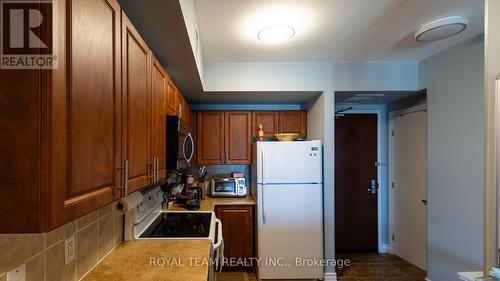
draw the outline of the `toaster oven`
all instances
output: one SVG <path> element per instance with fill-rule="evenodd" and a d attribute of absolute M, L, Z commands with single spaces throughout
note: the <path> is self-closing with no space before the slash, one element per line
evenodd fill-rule
<path fill-rule="evenodd" d="M 218 177 L 211 178 L 210 187 L 210 197 L 245 197 L 247 194 L 247 189 L 246 182 L 245 178 Z"/>

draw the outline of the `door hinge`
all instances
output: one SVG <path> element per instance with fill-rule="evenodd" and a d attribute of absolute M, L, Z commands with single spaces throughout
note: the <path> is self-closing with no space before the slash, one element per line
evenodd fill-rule
<path fill-rule="evenodd" d="M 395 183 L 393 181 L 391 184 L 392 189 L 393 188 L 395 188 Z"/>
<path fill-rule="evenodd" d="M 392 136 L 394 136 L 394 130 L 392 130 L 391 133 Z"/>
<path fill-rule="evenodd" d="M 392 237 L 392 241 L 395 241 L 395 235 L 393 233 Z"/>

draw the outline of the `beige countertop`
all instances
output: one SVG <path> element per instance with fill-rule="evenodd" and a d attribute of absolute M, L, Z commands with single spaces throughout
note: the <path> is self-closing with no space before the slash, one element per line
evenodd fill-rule
<path fill-rule="evenodd" d="M 211 242 L 208 240 L 143 240 L 139 241 L 127 241 L 120 245 L 100 262 L 82 281 L 104 281 L 108 280 L 119 281 L 131 280 L 160 281 L 206 281 L 208 276 L 208 266 Z"/>
<path fill-rule="evenodd" d="M 214 211 L 216 205 L 255 205 L 255 200 L 249 195 L 245 196 L 247 197 L 241 198 L 214 198 L 207 196 L 201 201 L 200 205 L 200 209 L 195 211 Z M 174 204 L 168 208 L 169 211 L 185 211 L 186 209 L 181 205 Z"/>

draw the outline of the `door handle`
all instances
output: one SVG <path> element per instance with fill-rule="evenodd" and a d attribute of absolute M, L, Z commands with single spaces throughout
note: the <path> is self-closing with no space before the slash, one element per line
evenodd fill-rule
<path fill-rule="evenodd" d="M 427 200 L 421 200 L 421 201 L 426 207 L 428 204 Z"/>
<path fill-rule="evenodd" d="M 371 194 L 376 194 L 378 189 L 378 184 L 376 180 L 371 180 L 370 185 L 370 189 L 369 187 L 368 192 L 373 193 Z"/>

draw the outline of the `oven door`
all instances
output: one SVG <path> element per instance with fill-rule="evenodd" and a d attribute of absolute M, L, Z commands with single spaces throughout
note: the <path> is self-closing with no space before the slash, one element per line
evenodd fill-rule
<path fill-rule="evenodd" d="M 190 131 L 190 127 L 179 118 L 178 145 L 178 154 L 177 169 L 188 167 L 194 155 L 195 148 L 194 144 L 194 140 L 192 135 Z"/>
<path fill-rule="evenodd" d="M 237 196 L 237 182 L 235 179 L 231 178 L 216 178 L 211 180 L 211 193 L 212 197 L 233 197 Z"/>

